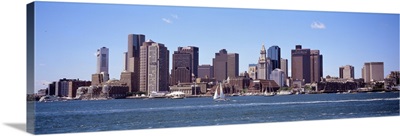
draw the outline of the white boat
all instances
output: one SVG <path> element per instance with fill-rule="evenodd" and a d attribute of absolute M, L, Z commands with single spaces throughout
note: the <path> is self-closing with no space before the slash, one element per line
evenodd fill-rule
<path fill-rule="evenodd" d="M 224 94 L 223 91 L 221 83 L 220 82 L 219 88 L 218 86 L 216 87 L 215 92 L 213 97 L 214 101 L 225 101 L 229 99 L 226 99 Z M 220 92 L 218 95 L 218 87 Z"/>
<path fill-rule="evenodd" d="M 276 94 L 273 92 L 266 92 L 268 91 L 264 92 L 263 96 L 267 96 L 265 97 L 270 96 L 274 96 Z"/>
<path fill-rule="evenodd" d="M 54 96 L 46 95 L 47 96 L 42 96 L 39 100 L 39 102 L 49 102 L 58 101 L 61 99 L 59 98 Z"/>
<path fill-rule="evenodd" d="M 280 91 L 276 94 L 279 95 L 291 95 L 294 94 L 290 91 Z"/>
<path fill-rule="evenodd" d="M 180 91 L 175 91 L 177 92 L 173 92 L 168 95 L 173 99 L 181 99 L 185 98 L 185 93 L 184 93 Z"/>

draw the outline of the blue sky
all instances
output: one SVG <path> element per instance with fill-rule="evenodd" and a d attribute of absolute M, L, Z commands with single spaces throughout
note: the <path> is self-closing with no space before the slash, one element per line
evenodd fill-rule
<path fill-rule="evenodd" d="M 338 76 L 338 67 L 346 65 L 354 65 L 356 78 L 361 78 L 361 69 L 364 62 L 380 61 L 384 62 L 385 76 L 391 71 L 399 70 L 399 14 L 350 13 L 344 12 L 321 12 L 278 10 L 238 9 L 226 8 L 202 8 L 186 7 L 101 4 L 53 3 L 38 2 L 36 6 L 35 38 L 35 90 L 45 88 L 43 84 L 63 78 L 78 78 L 84 80 L 91 80 L 91 74 L 96 73 L 96 58 L 94 54 L 98 48 L 105 46 L 110 50 L 109 67 L 110 77 L 118 79 L 123 68 L 123 52 L 127 52 L 127 34 L 146 34 L 146 39 L 151 39 L 156 42 L 165 44 L 170 51 L 170 56 L 180 46 L 198 46 L 200 51 L 199 64 L 211 64 L 215 53 L 224 48 L 230 53 L 239 53 L 240 72 L 247 70 L 249 63 L 257 63 L 262 43 L 267 47 L 278 45 L 281 49 L 282 58 L 288 59 L 290 68 L 290 52 L 297 44 L 301 44 L 304 48 L 319 49 L 324 58 L 324 75 Z"/>

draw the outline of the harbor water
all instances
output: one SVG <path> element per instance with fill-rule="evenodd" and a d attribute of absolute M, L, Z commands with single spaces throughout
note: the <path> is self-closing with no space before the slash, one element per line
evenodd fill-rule
<path fill-rule="evenodd" d="M 335 119 L 392 116 L 399 116 L 399 92 L 387 92 L 385 93 L 368 93 L 346 94 L 314 94 L 290 95 L 266 97 L 262 96 L 243 96 L 229 97 L 229 101 L 214 102 L 211 97 L 206 97 L 179 99 L 122 99 L 106 100 L 84 101 L 79 100 L 58 102 L 48 102 L 44 103 L 36 102 L 35 123 L 35 134 L 42 134 L 104 131 L 119 130 L 128 130 L 196 126 L 205 126 L 237 124 L 277 122 Z"/>

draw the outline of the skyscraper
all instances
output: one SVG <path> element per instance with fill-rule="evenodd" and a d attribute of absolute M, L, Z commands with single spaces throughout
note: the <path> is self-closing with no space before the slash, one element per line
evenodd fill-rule
<path fill-rule="evenodd" d="M 204 65 L 199 65 L 198 70 L 198 77 L 201 78 L 206 78 L 204 77 L 212 78 L 214 77 L 213 66 L 212 66 L 208 64 L 202 64 Z"/>
<path fill-rule="evenodd" d="M 193 74 L 196 78 L 198 74 L 199 50 L 199 47 L 190 46 L 186 46 L 188 47 L 178 47 L 178 50 L 174 52 L 173 56 L 173 60 L 171 74 L 172 84 L 170 85 L 175 85 L 179 82 L 184 83 L 189 83 L 193 82 L 192 80 L 192 76 Z"/>
<path fill-rule="evenodd" d="M 291 72 L 293 81 L 294 80 L 304 80 L 305 83 L 319 82 L 320 81 L 322 76 L 323 76 L 323 57 L 318 50 L 302 49 L 302 45 L 296 45 L 296 48 L 293 50 L 291 50 L 292 62 L 292 70 Z"/>
<path fill-rule="evenodd" d="M 185 47 L 178 47 L 178 52 L 181 53 L 186 53 L 191 55 L 191 66 L 190 66 L 192 71 L 191 74 L 194 74 L 197 78 L 198 74 L 199 58 L 199 48 L 194 46 L 189 46 Z"/>
<path fill-rule="evenodd" d="M 101 47 L 103 48 L 98 49 L 96 54 L 97 58 L 97 73 L 102 73 L 100 72 L 108 73 L 109 63 L 109 49 L 105 47 Z"/>
<path fill-rule="evenodd" d="M 141 54 L 140 55 L 140 91 L 145 92 L 149 95 L 153 91 L 157 92 L 162 91 L 168 91 L 169 85 L 169 71 L 168 73 L 169 65 L 169 53 L 168 49 L 164 45 L 164 44 L 154 42 L 151 40 L 146 41 L 148 42 L 144 42 L 140 49 Z"/>
<path fill-rule="evenodd" d="M 140 47 L 145 40 L 145 35 L 139 34 L 129 34 L 128 37 L 128 44 L 127 61 L 127 71 L 132 72 L 137 72 L 139 71 L 140 55 Z"/>
<path fill-rule="evenodd" d="M 306 84 L 307 83 L 310 83 L 311 79 L 310 74 L 311 76 L 310 63 L 310 49 L 302 49 L 302 46 L 300 45 L 296 45 L 296 49 L 295 50 L 291 50 L 291 57 L 292 55 L 291 64 L 291 76 L 293 80 L 304 80 Z"/>
<path fill-rule="evenodd" d="M 131 92 L 135 92 L 139 91 L 140 81 L 140 48 L 145 40 L 145 35 L 139 34 L 129 34 L 128 37 L 128 50 L 129 51 L 124 54 L 125 58 L 125 67 L 123 72 L 121 72 L 121 81 L 126 82 L 129 87 L 129 91 Z"/>
<path fill-rule="evenodd" d="M 362 70 L 362 77 L 366 83 L 367 83 L 375 81 L 383 81 L 384 79 L 384 63 L 382 62 L 366 62 L 363 67 Z"/>
<path fill-rule="evenodd" d="M 213 65 L 214 71 L 213 69 L 215 79 L 218 81 L 222 81 L 227 79 L 227 77 L 234 77 L 238 76 L 239 72 L 238 68 L 239 62 L 239 54 L 235 53 L 227 53 L 226 49 L 222 49 L 217 53 L 215 53 L 215 58 L 213 58 Z"/>
<path fill-rule="evenodd" d="M 310 68 L 311 68 L 310 74 L 311 72 L 310 78 L 311 76 L 311 82 L 318 82 L 320 81 L 322 76 L 323 76 L 322 61 L 322 54 L 321 56 L 319 50 L 311 50 L 310 53 L 310 66 L 311 64 Z"/>
<path fill-rule="evenodd" d="M 228 53 L 227 66 L 227 76 L 233 78 L 238 76 L 239 74 L 239 54 L 235 53 Z"/>
<path fill-rule="evenodd" d="M 288 60 L 286 59 L 281 58 L 280 61 L 281 65 L 280 69 L 284 71 L 283 72 L 285 73 L 285 80 L 288 76 Z"/>
<path fill-rule="evenodd" d="M 260 55 L 257 68 L 258 70 L 257 75 L 258 73 L 257 78 L 260 79 L 265 79 L 269 80 L 270 78 L 270 74 L 272 71 L 271 61 L 269 57 L 266 57 L 266 50 L 264 45 L 262 45 L 262 48 L 260 52 Z"/>
<path fill-rule="evenodd" d="M 97 69 L 95 74 L 92 74 L 92 84 L 101 84 L 109 80 L 109 75 L 108 71 L 109 65 L 109 49 L 105 47 L 101 47 L 103 48 L 98 49 L 96 54 L 97 60 L 97 65 L 96 69 Z"/>
<path fill-rule="evenodd" d="M 354 67 L 350 65 L 346 65 L 346 66 L 339 67 L 339 78 L 350 79 L 354 79 Z"/>
<path fill-rule="evenodd" d="M 269 47 L 268 50 L 268 58 L 270 58 L 271 62 L 272 71 L 273 70 L 277 68 L 281 68 L 281 61 L 280 63 L 281 55 L 281 51 L 279 46 L 274 45 L 274 46 Z"/>
<path fill-rule="evenodd" d="M 174 52 L 173 57 L 172 68 L 171 72 L 172 84 L 170 85 L 175 85 L 179 83 L 191 83 L 192 71 L 192 55 L 188 53 L 179 52 L 179 50 L 179 49 L 183 49 L 182 48 L 178 48 L 178 50 Z"/>

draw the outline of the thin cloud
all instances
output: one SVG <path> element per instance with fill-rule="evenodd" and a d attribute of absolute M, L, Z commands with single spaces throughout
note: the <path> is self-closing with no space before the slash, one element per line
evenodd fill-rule
<path fill-rule="evenodd" d="M 175 19 L 179 19 L 178 15 L 174 14 L 172 14 L 171 17 L 173 17 Z"/>
<path fill-rule="evenodd" d="M 325 29 L 326 28 L 325 24 L 324 24 L 320 22 L 314 22 L 311 24 L 311 28 L 314 29 Z"/>
<path fill-rule="evenodd" d="M 170 19 L 164 18 L 161 19 L 166 23 L 170 24 L 173 23 Z"/>

